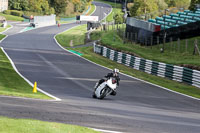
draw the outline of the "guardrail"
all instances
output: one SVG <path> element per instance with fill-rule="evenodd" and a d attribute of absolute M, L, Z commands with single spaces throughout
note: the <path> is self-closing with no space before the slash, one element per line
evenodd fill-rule
<path fill-rule="evenodd" d="M 187 68 L 159 62 L 149 60 L 141 58 L 131 55 L 113 50 L 108 48 L 94 43 L 94 52 L 99 54 L 112 60 L 130 67 L 134 69 L 138 70 L 154 75 L 167 78 L 175 81 L 182 82 L 195 86 L 200 88 L 200 71 L 194 70 Z"/>

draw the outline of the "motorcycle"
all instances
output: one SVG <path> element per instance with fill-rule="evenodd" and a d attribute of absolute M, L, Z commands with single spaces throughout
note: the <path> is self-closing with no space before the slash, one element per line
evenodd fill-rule
<path fill-rule="evenodd" d="M 109 78 L 99 85 L 97 87 L 98 82 L 96 83 L 95 88 L 96 88 L 93 94 L 93 98 L 103 99 L 104 98 L 109 95 L 114 91 L 114 93 L 117 87 L 117 82 L 115 78 L 111 77 L 112 78 Z"/>

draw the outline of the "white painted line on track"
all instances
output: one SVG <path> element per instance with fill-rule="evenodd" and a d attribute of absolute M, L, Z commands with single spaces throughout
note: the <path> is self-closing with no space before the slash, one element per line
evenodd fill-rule
<path fill-rule="evenodd" d="M 3 47 L 1 47 L 2 50 L 9 60 L 12 66 L 19 76 L 21 76 L 27 83 L 33 87 L 34 87 L 34 84 L 32 83 L 27 79 L 20 73 L 19 72 L 16 67 L 13 61 L 12 60 L 5 51 Z M 56 100 L 57 101 L 61 101 L 61 99 L 54 96 L 46 92 L 39 88 L 37 88 L 37 90 L 46 95 Z"/>
<path fill-rule="evenodd" d="M 177 94 L 190 98 L 196 100 L 200 101 L 200 99 L 198 98 L 193 97 L 182 93 L 177 92 L 161 86 L 157 85 L 141 79 L 134 77 L 131 76 L 120 72 L 120 74 L 124 75 L 131 78 L 138 80 L 151 85 L 155 86 L 160 88 L 174 93 Z M 113 70 L 109 68 L 98 64 L 91 61 L 85 58 L 80 56 L 80 55 L 75 54 L 68 50 L 62 47 L 58 42 L 55 37 L 56 37 L 56 35 L 60 34 L 64 32 L 65 32 L 64 30 L 63 32 L 56 34 L 54 37 L 55 42 L 59 45 L 58 46 L 64 50 L 73 54 L 80 57 L 81 58 L 98 66 L 105 68 L 112 71 Z M 78 27 L 76 26 L 71 28 L 67 30 L 66 31 L 67 31 L 73 28 Z"/>
<path fill-rule="evenodd" d="M 92 15 L 96 10 L 96 5 L 93 6 L 95 6 L 95 10 L 90 14 L 88 15 Z"/>
<path fill-rule="evenodd" d="M 106 133 L 123 133 L 121 132 L 108 130 L 105 130 L 93 128 L 90 128 L 96 131 L 98 131 Z"/>

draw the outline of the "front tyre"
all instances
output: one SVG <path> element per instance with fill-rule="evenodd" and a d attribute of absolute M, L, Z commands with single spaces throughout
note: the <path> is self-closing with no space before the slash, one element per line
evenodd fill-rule
<path fill-rule="evenodd" d="M 107 93 L 107 89 L 108 91 L 107 87 L 105 87 L 101 90 L 99 99 L 103 99 L 106 95 Z"/>

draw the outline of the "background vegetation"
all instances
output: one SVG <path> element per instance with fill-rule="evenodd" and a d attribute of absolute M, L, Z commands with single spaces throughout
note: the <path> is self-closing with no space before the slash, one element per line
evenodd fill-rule
<path fill-rule="evenodd" d="M 57 15 L 68 15 L 72 13 L 79 14 L 77 13 L 81 13 L 86 9 L 87 9 L 90 4 L 91 6 L 91 1 L 93 0 L 9 0 L 9 9 L 11 10 L 15 10 L 22 11 L 26 14 L 24 15 L 30 15 L 31 13 L 35 14 L 36 13 L 40 15 L 47 15 L 55 13 Z"/>

